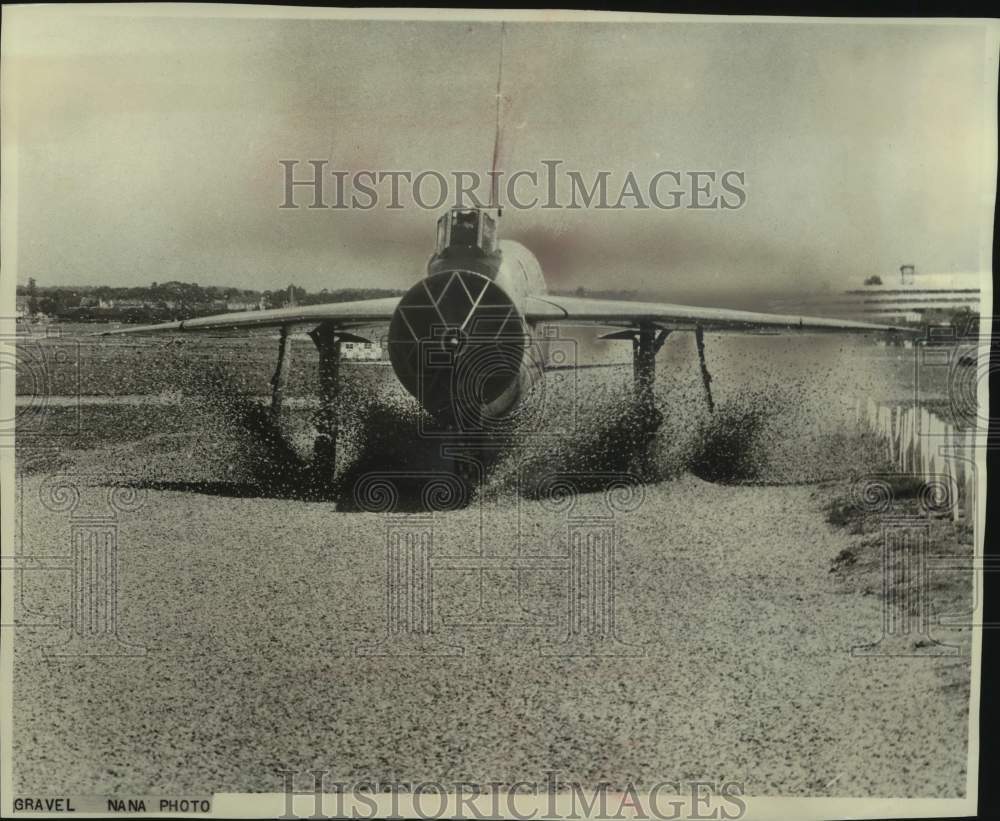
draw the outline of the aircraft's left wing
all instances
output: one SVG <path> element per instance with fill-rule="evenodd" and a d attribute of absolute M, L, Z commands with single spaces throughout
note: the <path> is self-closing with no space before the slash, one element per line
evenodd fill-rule
<path fill-rule="evenodd" d="M 103 332 L 99 335 L 142 333 L 168 331 L 204 331 L 276 327 L 331 322 L 342 328 L 356 327 L 390 321 L 400 297 L 389 297 L 377 299 L 230 313 L 148 325 L 130 326 Z"/>
<path fill-rule="evenodd" d="M 620 327 L 635 327 L 643 323 L 667 330 L 701 329 L 708 331 L 767 332 L 794 332 L 889 333 L 909 334 L 917 332 L 910 329 L 848 320 L 761 313 L 727 309 L 698 307 L 670 304 L 595 299 L 576 297 L 546 295 L 529 299 L 526 318 L 531 322 L 548 322 L 559 321 Z"/>

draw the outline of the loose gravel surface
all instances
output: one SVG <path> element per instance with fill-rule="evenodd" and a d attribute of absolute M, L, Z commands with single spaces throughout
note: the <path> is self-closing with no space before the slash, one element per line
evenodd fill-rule
<path fill-rule="evenodd" d="M 828 571 L 849 538 L 825 523 L 814 489 L 802 487 L 724 487 L 688 477 L 649 488 L 641 512 L 624 517 L 616 559 L 617 629 L 624 656 L 571 658 L 558 655 L 566 637 L 566 570 L 442 570 L 434 573 L 435 637 L 462 656 L 365 657 L 353 652 L 385 635 L 385 516 L 338 512 L 328 504 L 150 491 L 143 511 L 120 525 L 120 636 L 125 643 L 146 649 L 145 657 L 44 661 L 38 649 L 65 640 L 65 630 L 39 629 L 18 634 L 15 688 L 18 793 L 186 793 L 281 790 L 279 768 L 323 767 L 344 778 L 456 781 L 539 780 L 550 769 L 569 781 L 622 783 L 697 778 L 744 781 L 750 794 L 956 796 L 964 792 L 968 658 L 855 657 L 850 649 L 879 639 L 882 615 L 878 596 L 840 592 Z M 520 516 L 524 531 L 522 556 L 566 556 L 566 523 L 536 502 L 521 501 L 521 510 L 490 506 L 435 515 L 435 549 L 442 558 L 479 552 L 468 536 L 475 533 L 485 555 L 506 556 Z M 26 605 L 45 613 L 69 590 L 64 573 L 28 573 Z M 24 522 L 36 545 L 66 545 L 67 521 L 29 503 Z M 39 478 L 30 478 L 24 496 L 37 498 Z"/>
<path fill-rule="evenodd" d="M 965 794 L 969 667 L 968 636 L 957 629 L 940 637 L 959 647 L 955 656 L 858 656 L 851 649 L 877 642 L 883 631 L 880 592 L 847 583 L 835 559 L 856 548 L 855 537 L 825 518 L 828 500 L 846 492 L 848 467 L 862 463 L 856 441 L 804 422 L 807 432 L 767 448 L 768 468 L 749 484 L 710 483 L 690 472 L 682 432 L 700 430 L 693 416 L 667 415 L 662 476 L 619 491 L 616 509 L 607 488 L 586 489 L 571 506 L 511 489 L 512 470 L 501 462 L 491 486 L 455 509 L 366 512 L 334 500 L 275 490 L 244 479 L 248 444 L 187 420 L 168 429 L 124 425 L 94 411 L 73 444 L 19 445 L 19 552 L 50 560 L 24 572 L 17 612 L 27 625 L 16 632 L 14 771 L 16 794 L 185 794 L 282 790 L 281 769 L 325 768 L 334 780 L 474 782 L 543 781 L 550 770 L 564 781 L 651 784 L 666 780 L 740 781 L 750 795 L 954 797 Z M 115 481 L 142 500 L 141 509 L 117 513 L 119 640 L 141 656 L 47 659 L 42 651 L 67 640 L 71 592 L 69 569 L 55 569 L 70 551 L 73 514 L 98 512 Z M 387 545 L 406 528 L 433 533 L 432 634 L 414 655 L 363 655 L 387 636 Z M 571 542 L 579 527 L 614 532 L 614 640 L 588 644 L 582 657 L 569 636 Z M 56 513 L 41 503 L 55 468 L 72 475 L 82 492 L 77 511 Z M 291 417 L 287 432 L 291 461 L 268 463 L 292 471 L 304 428 Z M 583 447 L 545 452 L 549 464 L 579 465 Z M 811 394 L 797 408 L 809 417 L 824 398 Z M 358 434 L 362 456 L 374 440 Z"/>

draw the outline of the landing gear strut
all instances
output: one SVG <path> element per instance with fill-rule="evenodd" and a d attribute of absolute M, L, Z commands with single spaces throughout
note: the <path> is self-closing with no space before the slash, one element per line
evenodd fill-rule
<path fill-rule="evenodd" d="M 337 331 L 335 326 L 323 322 L 309 333 L 319 352 L 319 389 L 320 407 L 316 417 L 317 434 L 314 445 L 314 465 L 319 476 L 331 476 L 335 469 L 338 426 L 337 402 L 339 391 L 340 343 L 346 335 Z M 284 393 L 290 368 L 291 350 L 291 337 L 287 325 L 280 328 L 278 359 L 271 381 L 271 394 L 270 415 L 273 425 L 279 424 Z"/>
<path fill-rule="evenodd" d="M 290 367 L 291 349 L 291 341 L 288 326 L 282 326 L 280 330 L 278 358 L 277 364 L 271 380 L 271 399 L 270 412 L 272 421 L 276 426 L 280 420 L 281 407 L 285 385 Z"/>
<path fill-rule="evenodd" d="M 319 356 L 319 394 L 320 406 L 316 418 L 317 435 L 314 444 L 314 466 L 318 475 L 332 477 L 336 467 L 336 449 L 339 424 L 337 402 L 339 391 L 339 377 L 340 351 L 342 336 L 333 325 L 322 323 L 313 330 L 309 334 L 317 348 Z"/>
<path fill-rule="evenodd" d="M 632 336 L 633 357 L 634 395 L 636 408 L 641 417 L 652 424 L 654 430 L 663 419 L 655 407 L 654 389 L 655 381 L 655 358 L 670 334 L 669 330 L 658 330 L 655 326 L 643 323 Z"/>
<path fill-rule="evenodd" d="M 651 475 L 653 467 L 653 446 L 657 432 L 662 422 L 662 415 L 656 407 L 654 391 L 655 383 L 655 359 L 670 333 L 670 330 L 658 329 L 650 324 L 642 323 L 632 337 L 633 353 L 634 401 L 635 403 L 638 460 L 637 469 L 644 475 Z"/>
<path fill-rule="evenodd" d="M 695 330 L 695 337 L 706 401 L 710 413 L 714 413 L 714 402 L 711 390 L 711 381 L 712 379 L 707 367 L 705 353 L 704 337 L 702 328 L 699 325 Z"/>

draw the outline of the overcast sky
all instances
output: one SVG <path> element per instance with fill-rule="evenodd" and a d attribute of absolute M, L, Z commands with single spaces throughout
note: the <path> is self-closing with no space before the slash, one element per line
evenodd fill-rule
<path fill-rule="evenodd" d="M 742 170 L 746 176 L 747 203 L 741 210 L 506 210 L 501 235 L 525 242 L 539 257 L 553 287 L 627 287 L 715 300 L 743 289 L 805 293 L 856 286 L 866 274 L 894 272 L 904 262 L 926 271 L 986 271 L 993 183 L 983 163 L 993 141 L 984 29 L 978 26 L 725 23 L 507 24 L 503 77 L 505 170 L 540 170 L 541 159 L 562 159 L 569 168 L 647 179 L 660 170 Z M 339 170 L 488 170 L 493 150 L 499 23 L 416 23 L 40 16 L 25 19 L 5 45 L 14 83 L 19 156 L 18 279 L 50 284 L 145 284 L 172 279 L 265 289 L 294 282 L 313 290 L 354 286 L 406 287 L 423 273 L 434 239 L 435 212 L 419 210 L 282 210 L 282 159 L 324 159 Z"/>

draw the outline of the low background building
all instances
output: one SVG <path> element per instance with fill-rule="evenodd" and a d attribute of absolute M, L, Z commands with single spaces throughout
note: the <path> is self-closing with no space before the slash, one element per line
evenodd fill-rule
<path fill-rule="evenodd" d="M 867 278 L 861 288 L 846 291 L 843 305 L 852 314 L 875 321 L 947 324 L 957 312 L 978 313 L 980 305 L 980 275 L 975 273 L 919 273 L 913 265 L 902 265 L 898 274 L 884 279 L 877 275 Z"/>
<path fill-rule="evenodd" d="M 379 343 L 375 342 L 344 342 L 341 346 L 341 355 L 344 359 L 351 360 L 370 360 L 368 361 L 381 360 L 383 357 L 383 352 Z"/>

